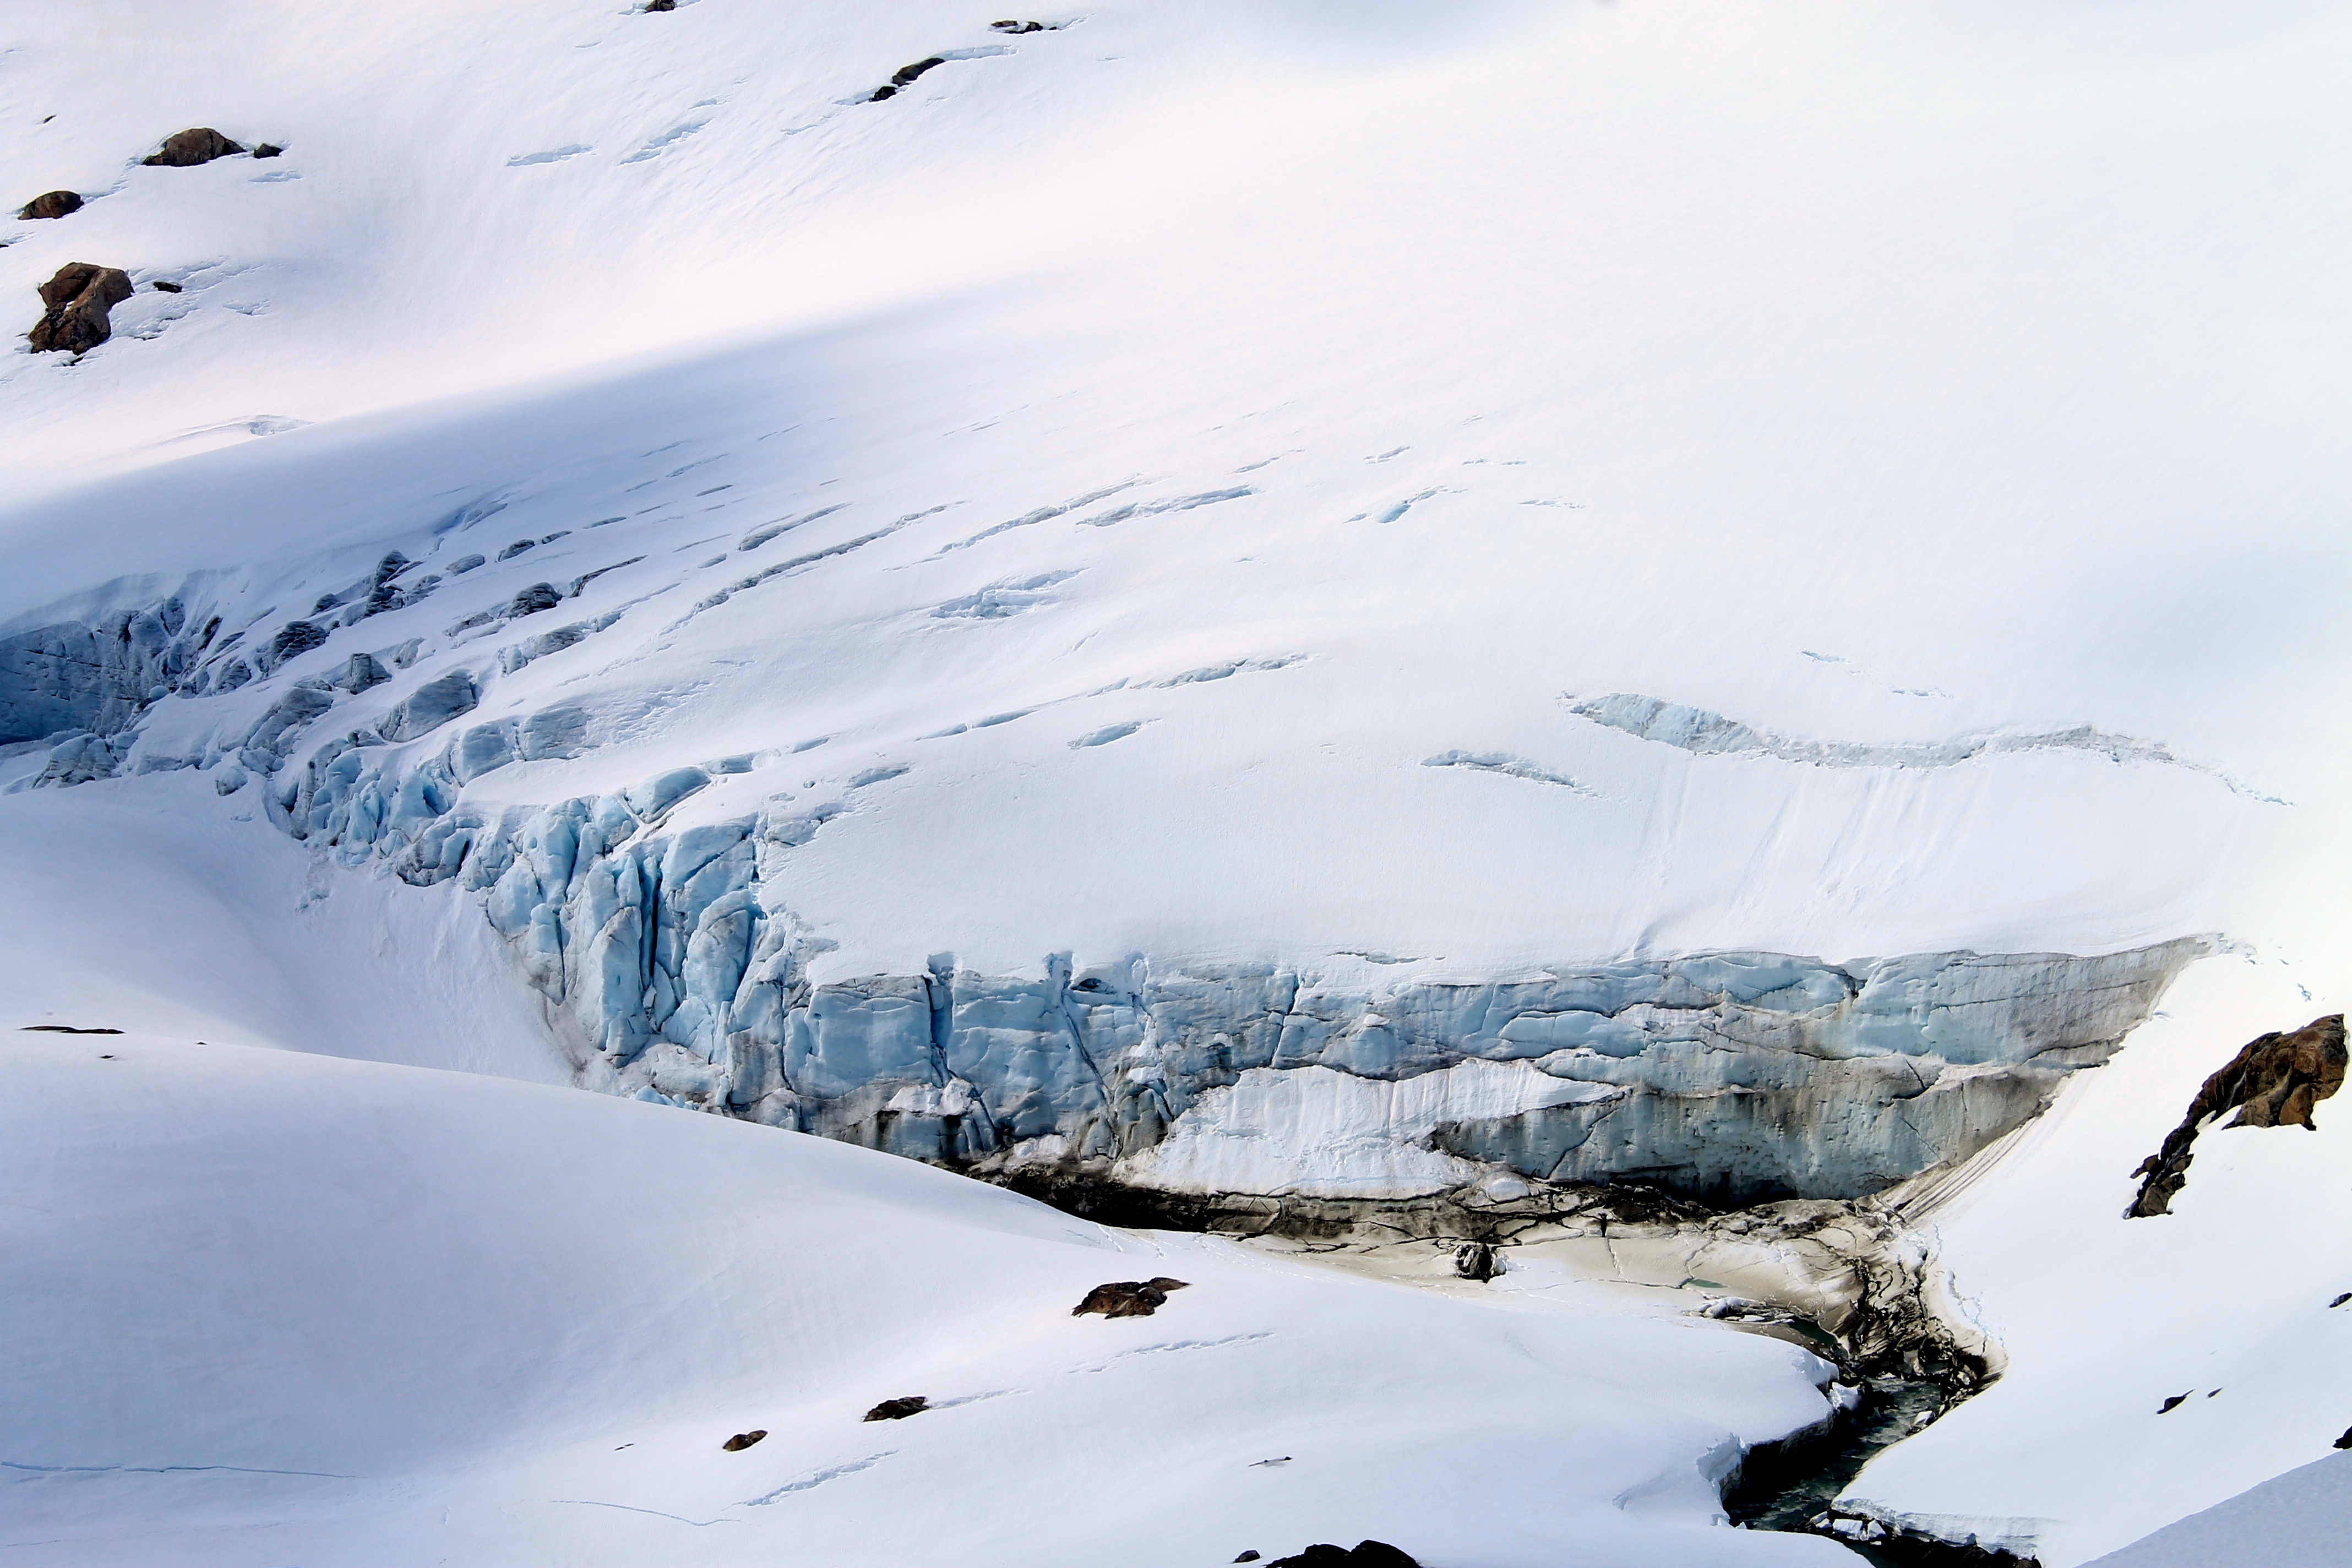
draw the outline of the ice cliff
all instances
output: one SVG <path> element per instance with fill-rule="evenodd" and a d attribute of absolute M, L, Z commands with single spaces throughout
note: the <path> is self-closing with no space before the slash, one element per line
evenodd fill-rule
<path fill-rule="evenodd" d="M 793 916 L 781 859 L 852 803 L 776 798 L 752 815 L 672 826 L 673 813 L 746 757 L 670 769 L 625 790 L 536 805 L 477 805 L 467 785 L 510 765 L 580 756 L 604 740 L 596 710 L 569 703 L 471 724 L 487 683 L 520 666 L 549 633 L 464 663 L 406 671 L 415 646 L 320 655 L 328 671 L 276 687 L 270 673 L 341 630 L 432 591 L 397 553 L 248 652 L 179 596 L 93 623 L 53 622 L 5 643 L 0 703 L 12 737 L 52 731 L 42 785 L 180 767 L 209 770 L 220 794 L 257 786 L 270 822 L 348 868 L 373 865 L 419 887 L 454 880 L 478 898 L 588 1084 L 964 1167 L 1056 1167 L 1157 1190 L 1399 1198 L 1451 1189 L 1502 1169 L 1564 1183 L 1633 1178 L 1724 1198 L 1856 1196 L 1970 1153 L 2041 1110 L 2070 1072 L 2103 1061 L 2203 944 L 2190 939 L 2109 954 L 1936 952 L 1846 963 L 1738 951 L 1550 967 L 1505 979 L 1416 978 L 1381 990 L 1276 963 L 1167 964 L 1142 953 L 1087 968 L 1053 954 L 1032 977 L 975 972 L 941 952 L 926 971 L 814 984 L 808 963 L 830 946 Z M 255 681 L 257 712 L 184 755 L 144 738 L 140 716 L 164 694 L 234 691 Z M 849 778 L 849 792 L 891 775 L 886 768 Z"/>

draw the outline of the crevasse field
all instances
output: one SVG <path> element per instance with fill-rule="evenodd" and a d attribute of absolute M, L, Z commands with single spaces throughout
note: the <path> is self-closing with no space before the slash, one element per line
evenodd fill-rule
<path fill-rule="evenodd" d="M 1086 1218 L 965 1176 L 1377 1217 L 1443 1197 L 1631 1182 L 1713 1205 L 1901 1203 L 1904 1254 L 1997 1376 L 1840 1484 L 1842 1514 L 2051 1567 L 2334 1563 L 2352 1518 L 2352 1098 L 2320 1099 L 2315 1129 L 2208 1127 L 2169 1215 L 2125 1220 L 2135 1171 L 2239 1047 L 2352 1000 L 2347 245 L 2352 239 L 2352 8 L 2324 3 L 1138 0 L 1000 19 L 954 4 L 75 1 L 0 13 L 0 1564 L 1192 1565 L 1375 1537 L 1436 1568 L 1857 1563 L 1837 1538 L 1732 1527 L 1722 1494 L 1750 1448 L 1828 1423 L 1852 1387 L 1827 1342 L 1726 1319 L 1732 1284 L 1593 1247 L 1507 1258 L 1499 1279 Z M 87 354 L 32 352 L 39 286 L 73 262 L 122 268 L 135 289 Z M 1097 1283 L 1184 1279 L 1152 1317 L 1072 1317 Z M 281 154 L 142 164 L 188 126 Z M 52 189 L 84 200 L 62 218 L 6 216 Z"/>

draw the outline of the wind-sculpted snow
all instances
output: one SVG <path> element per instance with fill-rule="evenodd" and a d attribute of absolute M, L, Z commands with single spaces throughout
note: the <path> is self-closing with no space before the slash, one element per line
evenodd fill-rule
<path fill-rule="evenodd" d="M 2233 792 L 2273 804 L 2285 804 L 2257 792 L 2225 773 L 2178 756 L 2162 744 L 2117 734 L 2085 724 L 2059 730 L 1977 732 L 1941 742 L 1877 743 L 1828 741 L 1786 736 L 1756 729 L 1716 712 L 1635 693 L 1615 693 L 1565 700 L 1570 713 L 1645 740 L 1672 746 L 1699 755 L 1749 755 L 1831 767 L 1941 768 L 1989 755 L 2051 750 L 2083 751 L 2117 763 L 2153 763 L 2208 774 Z"/>

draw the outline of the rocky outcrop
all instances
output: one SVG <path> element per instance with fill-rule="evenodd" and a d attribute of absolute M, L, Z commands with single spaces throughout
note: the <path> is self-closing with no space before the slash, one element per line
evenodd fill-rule
<path fill-rule="evenodd" d="M 53 190 L 37 196 L 22 207 L 17 214 L 19 220 L 41 220 L 60 218 L 79 211 L 85 203 L 78 193 L 63 190 Z"/>
<path fill-rule="evenodd" d="M 862 1419 L 866 1423 L 904 1419 L 923 1412 L 929 1407 L 928 1397 L 922 1394 L 884 1400 L 870 1409 Z"/>
<path fill-rule="evenodd" d="M 207 126 L 181 131 L 166 138 L 158 151 L 142 160 L 144 165 L 179 167 L 194 166 L 247 151 L 244 147 Z"/>
<path fill-rule="evenodd" d="M 2294 1033 L 2268 1032 L 2247 1045 L 2231 1061 L 2206 1079 L 2191 1101 L 2182 1121 L 2133 1173 L 2144 1180 L 2125 1217 L 2147 1217 L 2168 1213 L 2168 1204 L 2186 1183 L 2195 1141 L 2207 1123 L 2233 1109 L 2238 1112 L 2228 1127 L 2295 1126 L 2315 1131 L 2313 1111 L 2317 1101 L 2333 1096 L 2345 1080 L 2347 1058 L 2344 1015 L 2316 1019 Z"/>
<path fill-rule="evenodd" d="M 740 1452 L 761 1441 L 768 1434 L 764 1428 L 749 1431 L 733 1435 L 721 1445 L 723 1450 L 729 1452 Z"/>
<path fill-rule="evenodd" d="M 1295 1555 L 1275 1560 L 1268 1568 L 1419 1568 L 1416 1560 L 1396 1547 L 1378 1541 L 1363 1540 L 1352 1551 L 1327 1543 L 1312 1544 Z"/>
<path fill-rule="evenodd" d="M 37 290 L 46 312 L 28 335 L 34 352 L 83 353 L 109 340 L 111 331 L 110 314 L 111 307 L 131 297 L 134 290 L 126 273 L 121 269 L 78 262 L 66 265 Z"/>
<path fill-rule="evenodd" d="M 888 83 L 876 89 L 871 95 L 870 101 L 881 101 L 888 99 L 931 69 L 945 63 L 944 58 L 934 56 L 914 62 L 894 72 Z"/>
<path fill-rule="evenodd" d="M 1097 1314 L 1109 1318 L 1151 1316 L 1165 1303 L 1171 1292 L 1187 1288 L 1187 1282 L 1164 1276 L 1146 1281 L 1128 1281 L 1108 1283 L 1095 1287 L 1072 1311 L 1072 1316 Z"/>

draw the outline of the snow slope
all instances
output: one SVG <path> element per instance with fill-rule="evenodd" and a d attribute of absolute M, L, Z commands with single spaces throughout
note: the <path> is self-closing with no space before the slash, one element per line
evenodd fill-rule
<path fill-rule="evenodd" d="M 498 1079 L 143 1036 L 17 1037 L 7 1045 L 12 1089 L 0 1125 L 9 1288 L 0 1298 L 12 1392 L 0 1425 L 0 1559 L 23 1563 L 1209 1563 L 1372 1535 L 1446 1564 L 1831 1563 L 1849 1559 L 1832 1542 L 1722 1529 L 1710 1478 L 1748 1442 L 1820 1417 L 1825 1363 L 1781 1342 L 1603 1307 L 1518 1310 L 1303 1271 L 1202 1239 L 1135 1240 L 914 1163 L 738 1122 Z M 1069 1310 L 1096 1283 L 1163 1273 L 1190 1281 L 1151 1319 L 1072 1318 Z M 918 1393 L 941 1407 L 897 1424 L 862 1422 L 873 1403 Z M 769 1436 L 739 1454 L 719 1444 L 751 1427 Z"/>
<path fill-rule="evenodd" d="M 2343 1238 L 2352 1222 L 2352 1109 L 2338 1096 L 2316 1108 L 2316 1130 L 2210 1128 L 2198 1141 L 2187 1184 L 2168 1215 L 2125 1220 L 2139 1161 L 2154 1151 L 2225 1053 L 2216 1048 L 2235 1019 L 2315 1013 L 2279 966 L 2239 959 L 2200 965 L 2108 1067 L 2082 1078 L 1962 1194 L 1927 1217 L 1944 1262 L 1977 1323 L 2002 1347 L 2010 1363 L 2001 1381 L 1874 1461 L 1848 1489 L 1847 1500 L 1954 1538 L 1969 1536 L 2068 1568 L 2325 1456 L 2352 1421 L 2352 1306 L 2330 1308 L 2352 1285 Z M 2352 1518 L 2323 1490 L 2309 1504 L 2338 1533 Z M 2279 1521 L 2284 1542 L 2305 1528 L 2293 1513 Z"/>
<path fill-rule="evenodd" d="M 2352 1519 L 2351 1459 L 2335 1454 L 2276 1478 L 2224 1502 L 2188 1517 L 2098 1562 L 2107 1568 L 2224 1568 L 2239 1563 L 2263 1563 L 2278 1568 L 2321 1568 L 2339 1559 L 2347 1519 Z"/>
<path fill-rule="evenodd" d="M 756 892 L 809 984 L 1276 966 L 1342 991 L 1691 953 L 2106 952 L 2218 932 L 2185 1000 L 1936 1218 L 1963 1287 L 2014 1342 L 2018 1371 L 1858 1483 L 1896 1512 L 2029 1521 L 2054 1562 L 2098 1551 L 2310 1457 L 2301 1426 L 2230 1450 L 2132 1424 L 2185 1336 L 2294 1322 L 2312 1282 L 2284 1238 L 2146 1343 L 2110 1332 L 2113 1313 L 2202 1268 L 2226 1156 L 2204 1152 L 2180 1215 L 2122 1228 L 2106 1196 L 2210 1068 L 2252 1035 L 2346 1006 L 2345 503 L 2337 431 L 2352 361 L 2339 295 L 2352 26 L 2337 5 L 1099 5 L 1016 37 L 934 0 L 881 7 L 293 3 L 199 9 L 100 0 L 0 17 L 0 176 L 13 204 L 58 185 L 97 198 L 67 220 L 0 222 L 0 297 L 18 301 L 68 260 L 125 266 L 143 288 L 91 355 L 0 357 L 0 638 L 117 627 L 138 680 L 70 726 L 10 733 L 5 781 L 124 774 L 0 796 L 9 942 L 0 965 L 16 1015 L 563 1080 L 586 1046 L 524 983 L 540 926 L 494 936 L 470 888 L 411 888 L 387 873 L 398 853 L 584 800 L 631 800 L 669 838 L 761 821 Z M 202 123 L 288 153 L 180 171 L 136 164 L 166 132 Z M 389 839 L 349 833 L 364 788 L 299 790 L 364 762 L 417 808 Z M 325 638 L 232 690 L 224 673 L 299 620 Z M 2168 1483 L 2127 1497 L 2100 1456 L 2147 1440 Z M 2286 1349 L 2255 1357 L 2269 1413 L 2303 1409 Z M 457 679 L 478 706 L 410 735 L 408 715 Z M 346 814 L 298 848 L 286 800 Z M 325 689 L 359 654 L 390 678 L 356 693 Z M 953 56 L 884 102 L 872 89 L 931 55 Z"/>
<path fill-rule="evenodd" d="M 2313 836 L 2333 845 L 2332 642 L 2305 633 L 2342 578 L 2334 467 L 2316 460 L 2347 361 L 2303 307 L 2328 274 L 2330 228 L 2305 199 L 2341 168 L 2340 23 L 2324 8 L 2208 23 L 1966 7 L 1811 7 L 1787 23 L 1718 6 L 1466 7 L 1454 18 L 1233 6 L 1111 7 L 1013 42 L 941 5 L 851 18 L 703 1 L 662 16 L 572 5 L 281 8 L 269 34 L 316 62 L 185 70 L 250 20 L 182 18 L 73 53 L 63 16 L 16 18 L 12 113 L 59 112 L 10 147 L 8 178 L 121 190 L 8 247 L 21 284 L 85 249 L 162 273 L 215 257 L 247 271 L 146 309 L 191 313 L 79 363 L 16 358 L 4 396 L 28 485 L 74 488 L 7 521 L 8 614 L 129 604 L 209 572 L 243 612 L 292 616 L 394 547 L 428 564 L 569 528 L 561 546 L 452 583 L 367 645 L 426 636 L 520 589 L 644 555 L 577 606 L 623 622 L 501 682 L 499 710 L 565 697 L 660 715 L 527 795 L 604 787 L 685 760 L 831 739 L 811 762 L 767 763 L 750 788 L 823 792 L 880 764 L 911 770 L 797 856 L 793 908 L 838 944 L 834 973 L 912 972 L 940 948 L 997 973 L 1060 949 L 1328 960 L 1344 949 L 1483 967 L 1621 952 L 1743 946 L 1839 956 L 1952 946 L 2104 948 L 2213 928 L 2325 950 Z M 1567 712 L 1561 698 L 1643 692 L 1784 734 L 1864 744 L 2093 725 L 2238 778 L 2058 745 L 1939 767 L 1797 766 L 1769 756 L 1695 758 Z M 289 143 L 276 163 L 121 172 L 145 124 L 197 116 Z M 261 415 L 313 420 L 461 390 L 466 404 L 275 436 L 158 468 L 189 430 Z M 958 47 L 1016 52 L 946 64 L 887 103 L 842 104 L 906 58 Z M 759 569 L 881 534 L 690 615 L 696 603 Z M 669 357 L 623 375 L 580 365 L 657 343 Z M 1296 661 L 1207 683 L 1153 684 L 1250 659 Z M 753 550 L 736 542 L 835 503 L 845 508 Z M 976 618 L 950 607 L 994 591 L 1024 613 Z M 989 530 L 1115 487 L 1101 501 L 983 538 Z"/>

